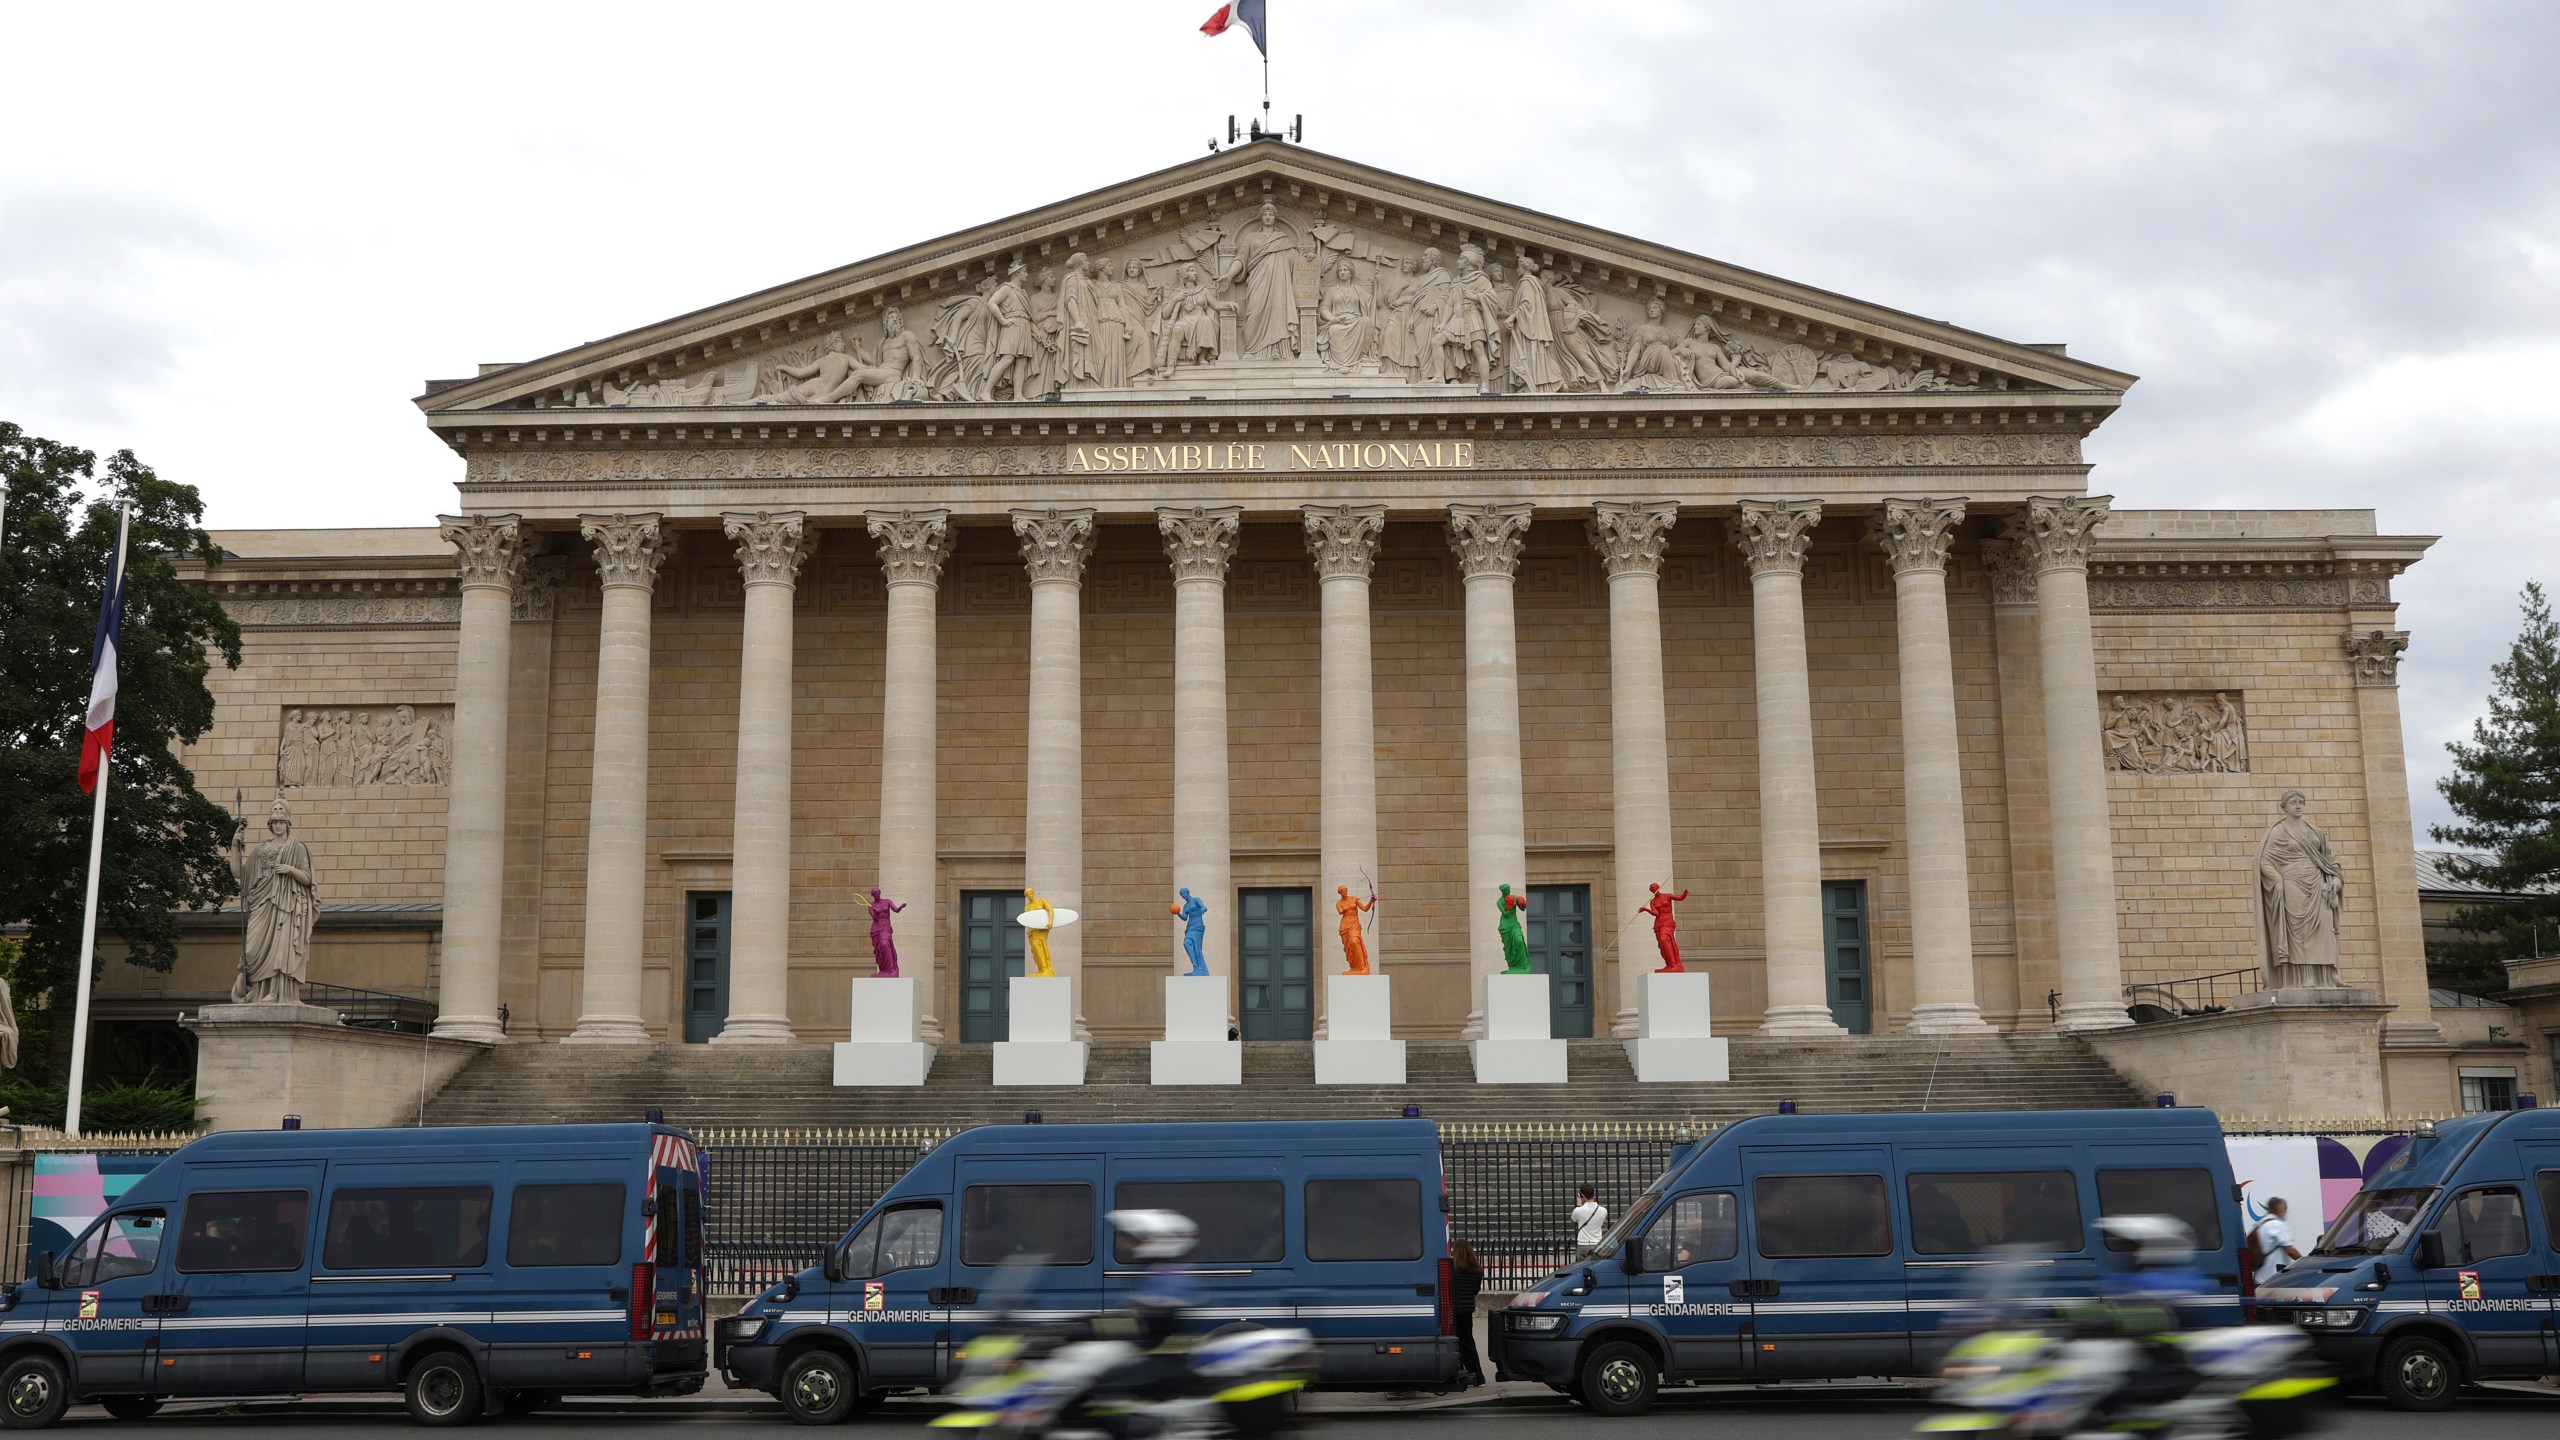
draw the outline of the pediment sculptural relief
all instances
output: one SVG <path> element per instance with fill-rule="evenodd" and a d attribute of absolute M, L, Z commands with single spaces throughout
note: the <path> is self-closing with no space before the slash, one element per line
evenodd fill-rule
<path fill-rule="evenodd" d="M 865 308 L 863 319 L 734 360 L 631 383 L 605 382 L 594 397 L 609 406 L 801 405 L 1014 400 L 1146 392 L 1164 387 L 1298 388 L 1321 394 L 1451 385 L 1476 393 L 1967 390 L 1935 369 L 1727 324 L 1706 305 L 1599 292 L 1562 266 L 1522 251 L 1508 264 L 1474 244 L 1438 245 L 1331 222 L 1266 201 L 1248 215 L 1206 220 L 1119 248 L 1078 251 L 1055 261 L 1007 257 L 963 293 Z"/>

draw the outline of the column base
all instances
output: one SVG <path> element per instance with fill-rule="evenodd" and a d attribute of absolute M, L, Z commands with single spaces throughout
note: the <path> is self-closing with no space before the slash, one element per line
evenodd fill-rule
<path fill-rule="evenodd" d="M 559 1043 L 570 1045 L 642 1045 L 654 1043 L 655 1039 L 637 1016 L 587 1016 L 580 1019 L 572 1033 Z"/>
<path fill-rule="evenodd" d="M 2383 1048 L 2442 1048 L 2451 1044 L 2440 1027 L 2434 1022 L 2387 1021 L 2382 1027 L 2380 1043 Z"/>
<path fill-rule="evenodd" d="M 1620 1009 L 1613 1018 L 1609 1030 L 1609 1038 L 1622 1040 L 1636 1038 L 1640 1035 L 1641 1017 L 1638 1008 Z"/>
<path fill-rule="evenodd" d="M 2128 1028 L 2133 1023 L 2122 1004 L 2106 1001 L 2066 1001 L 2059 1008 L 2052 1028 L 2073 1032 L 2101 1031 Z"/>
<path fill-rule="evenodd" d="M 1827 1006 L 1780 1006 L 1764 1010 L 1764 1022 L 1756 1033 L 1766 1036 L 1837 1038 L 1847 1033 L 1835 1020 Z"/>
<path fill-rule="evenodd" d="M 795 1044 L 798 1039 L 784 1016 L 748 1016 L 732 1015 L 725 1020 L 722 1030 L 707 1042 L 713 1045 L 777 1044 Z"/>
<path fill-rule="evenodd" d="M 434 1039 L 490 1045 L 511 1043 L 494 1016 L 449 1016 L 439 1015 L 431 1033 Z"/>
<path fill-rule="evenodd" d="M 1983 1018 L 1977 1005 L 1964 1002 L 1915 1005 L 1904 1031 L 1911 1034 L 1969 1034 L 1994 1033 L 1994 1028 Z"/>
<path fill-rule="evenodd" d="M 1481 1008 L 1470 1011 L 1463 1025 L 1460 1038 L 1469 1041 L 1480 1040 L 1486 1036 L 1485 1016 L 1483 1010 Z"/>

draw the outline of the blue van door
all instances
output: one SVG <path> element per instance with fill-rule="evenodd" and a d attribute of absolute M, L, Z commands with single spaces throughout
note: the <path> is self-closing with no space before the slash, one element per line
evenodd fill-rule
<path fill-rule="evenodd" d="M 644 1185 L 655 1175 L 636 1155 L 518 1161 L 508 1167 L 508 1186 L 499 1199 L 504 1233 L 492 1243 L 505 1262 L 488 1328 L 490 1380 L 499 1386 L 571 1385 L 608 1370 L 633 1337 L 648 1334 L 654 1280 L 649 1252 L 641 1243 Z"/>
<path fill-rule="evenodd" d="M 50 1291 L 24 1290 L 25 1296 L 42 1298 L 44 1328 L 60 1337 L 74 1354 L 74 1388 L 83 1391 L 143 1391 L 153 1382 L 162 1299 L 174 1284 L 164 1242 L 167 1231 L 166 1211 L 153 1207 L 120 1211 L 101 1217 L 57 1261 L 57 1288 Z"/>
<path fill-rule="evenodd" d="M 2482 1372 L 2492 1378 L 2540 1375 L 2546 1359 L 2544 1325 L 2550 1300 L 2529 1286 L 2528 1277 L 2543 1270 L 2527 1214 L 2529 1185 L 2508 1181 L 2462 1188 L 2449 1197 L 2429 1233 L 2442 1250 L 2442 1266 L 2424 1272 L 2425 1293 L 2430 1311 L 2456 1315 L 2471 1340 Z"/>
<path fill-rule="evenodd" d="M 958 1161 L 959 1263 L 951 1268 L 951 1286 L 975 1299 L 954 1302 L 950 1341 L 960 1347 L 1008 1315 L 1029 1320 L 1069 1319 L 1098 1313 L 1103 1303 L 1102 1161 L 1090 1156 L 984 1158 L 965 1156 Z"/>
<path fill-rule="evenodd" d="M 1629 1279 L 1630 1314 L 1650 1315 L 1670 1346 L 1672 1376 L 1691 1380 L 1734 1380 L 1751 1376 L 1753 1356 L 1746 1339 L 1752 1328 L 1754 1284 L 1750 1262 L 1740 1249 L 1740 1201 L 1731 1189 L 1679 1193 L 1655 1213 L 1636 1241 L 1640 1271 Z"/>
<path fill-rule="evenodd" d="M 1317 1337 L 1323 1349 L 1323 1377 L 1330 1381 L 1405 1378 L 1438 1380 L 1439 1264 L 1448 1250 L 1436 1184 L 1426 1191 L 1419 1156 L 1308 1154 L 1303 1158 L 1301 1275 L 1308 1301 L 1300 1310 L 1301 1323 Z"/>
<path fill-rule="evenodd" d="M 1950 1320 L 1983 1300 L 1985 1277 L 1997 1274 L 2008 1284 L 2025 1286 L 2012 1297 L 2024 1302 L 2096 1295 L 2100 1268 L 2084 1222 L 2080 1185 L 2068 1145 L 1940 1148 L 1900 1147 L 1909 1248 L 1903 1267 L 1915 1366 L 1932 1373 L 1959 1336 L 1947 1329 Z"/>
<path fill-rule="evenodd" d="M 1884 1146 L 1746 1147 L 1743 1158 L 1754 1242 L 1754 1379 L 1912 1374 L 1903 1267 L 1895 1243 L 1889 1182 L 1891 1159 Z"/>
<path fill-rule="evenodd" d="M 155 1394 L 269 1394 L 302 1388 L 311 1258 L 311 1217 L 323 1170 L 316 1162 L 190 1167 L 174 1242 L 175 1300 L 164 1303 Z"/>
<path fill-rule="evenodd" d="M 391 1364 L 396 1345 L 418 1330 L 491 1310 L 494 1303 L 494 1259 L 490 1250 L 495 1192 L 490 1180 L 452 1162 L 356 1162 L 333 1164 L 321 1224 L 319 1260 L 311 1275 L 305 1381 L 314 1390 L 387 1389 L 399 1379 Z"/>
<path fill-rule="evenodd" d="M 828 1318 L 860 1342 L 864 1383 L 931 1383 L 949 1378 L 951 1290 L 945 1283 L 946 1211 L 941 1199 L 901 1202 L 878 1213 L 845 1242 L 835 1258 L 835 1273 L 840 1277 Z"/>
<path fill-rule="evenodd" d="M 2520 1142 L 2517 1147 L 2525 1170 L 2531 1174 L 2542 1231 L 2542 1250 L 2536 1273 L 2527 1281 L 2542 1294 L 2547 1312 L 2542 1319 L 2546 1374 L 2560 1373 L 2560 1142 Z"/>
<path fill-rule="evenodd" d="M 1214 1156 L 1125 1158 L 1112 1162 L 1110 1210 L 1161 1209 L 1185 1215 L 1198 1227 L 1198 1240 L 1184 1267 L 1197 1283 L 1203 1329 L 1230 1322 L 1289 1323 L 1296 1319 L 1295 1272 L 1287 1254 L 1286 1187 L 1282 1163 L 1277 1156 L 1221 1153 Z M 1106 1274 L 1106 1301 L 1113 1309 L 1127 1305 L 1150 1267 L 1115 1233 Z M 1332 1321 L 1309 1320 L 1309 1328 L 1322 1339 Z"/>

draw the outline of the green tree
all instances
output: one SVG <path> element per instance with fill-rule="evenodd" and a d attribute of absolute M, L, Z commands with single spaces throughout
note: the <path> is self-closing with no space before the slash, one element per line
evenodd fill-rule
<path fill-rule="evenodd" d="M 218 905 L 237 890 L 227 854 L 236 826 L 228 811 L 200 794 L 174 747 L 198 739 L 212 722 L 215 704 L 205 682 L 214 658 L 238 665 L 239 630 L 216 599 L 181 582 L 171 561 L 182 554 L 217 563 L 220 554 L 200 524 L 204 504 L 195 488 L 162 479 L 126 450 L 99 465 L 95 454 L 29 434 L 0 420 L 0 477 L 7 485 L 5 533 L 0 533 L 0 797 L 0 923 L 28 927 L 15 971 L 16 1003 L 27 1018 L 28 1070 L 48 1060 L 53 1016 L 68 1014 L 77 965 L 93 805 L 77 784 L 98 608 L 117 538 L 119 502 L 132 506 L 113 761 L 99 913 L 100 953 L 119 936 L 136 964 L 166 972 L 176 958 L 177 911 Z"/>
<path fill-rule="evenodd" d="M 2449 877 L 2519 898 L 2461 908 L 2455 915 L 2456 927 L 2479 938 L 2428 947 L 2432 982 L 2481 994 L 2506 988 L 2502 960 L 2535 953 L 2537 936 L 2560 941 L 2560 936 L 2560 771 L 2560 633 L 2541 585 L 2528 582 L 2521 598 L 2523 624 L 2507 659 L 2493 666 L 2487 717 L 2475 722 L 2471 743 L 2449 743 L 2455 771 L 2437 783 L 2462 823 L 2431 827 L 2435 839 L 2485 854 L 2485 859 L 2452 858 L 2444 867 Z"/>

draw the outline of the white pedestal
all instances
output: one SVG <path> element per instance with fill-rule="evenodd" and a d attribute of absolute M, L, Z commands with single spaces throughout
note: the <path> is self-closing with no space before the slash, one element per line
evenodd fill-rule
<path fill-rule="evenodd" d="M 859 976 L 851 981 L 850 1040 L 833 1046 L 833 1083 L 838 1086 L 922 1086 L 929 1074 L 936 1047 L 921 1043 L 921 992 L 917 980 L 906 977 Z"/>
<path fill-rule="evenodd" d="M 1390 977 L 1382 974 L 1354 975 L 1333 975 L 1326 978 L 1327 1038 L 1314 1041 L 1314 1072 L 1316 1084 L 1401 1085 L 1406 1083 L 1405 1042 L 1392 1038 Z"/>
<path fill-rule="evenodd" d="M 1724 1082 L 1730 1079 L 1726 1040 L 1713 1037 L 1710 976 L 1704 972 L 1651 973 L 1644 976 L 1638 1038 L 1624 1042 L 1636 1078 L 1641 1082 Z"/>
<path fill-rule="evenodd" d="M 1196 976 L 1185 974 L 1164 977 L 1165 1040 L 1150 1043 L 1151 1083 L 1155 1085 L 1241 1085 L 1242 1044 L 1228 1039 L 1228 980 L 1218 975 Z"/>
<path fill-rule="evenodd" d="M 1566 1042 L 1551 1037 L 1550 979 L 1546 975 L 1497 973 L 1484 977 L 1485 1037 L 1471 1044 L 1475 1076 L 1478 1084 L 1567 1084 Z"/>
<path fill-rule="evenodd" d="M 1074 1038 L 1075 982 L 1071 977 L 1022 976 L 1009 980 L 1009 1038 L 992 1045 L 992 1083 L 996 1086 L 1070 1086 L 1083 1084 L 1088 1046 Z"/>

